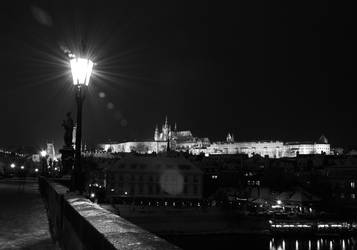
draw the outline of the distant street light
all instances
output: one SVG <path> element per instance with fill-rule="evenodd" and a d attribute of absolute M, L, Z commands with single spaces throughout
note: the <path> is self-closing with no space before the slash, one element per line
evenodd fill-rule
<path fill-rule="evenodd" d="M 10 165 L 11 168 L 15 168 L 15 164 L 13 163 L 11 164 Z"/>
<path fill-rule="evenodd" d="M 72 172 L 71 191 L 77 190 L 81 192 L 83 191 L 83 179 L 81 164 L 81 141 L 82 119 L 82 105 L 85 98 L 85 91 L 89 83 L 90 78 L 94 64 L 91 60 L 84 58 L 75 57 L 70 60 L 71 72 L 72 70 L 73 83 L 76 88 L 76 94 L 75 94 L 77 105 L 77 121 L 76 132 L 75 155 L 74 169 Z"/>
<path fill-rule="evenodd" d="M 22 171 L 24 168 L 24 166 L 21 166 Z"/>
<path fill-rule="evenodd" d="M 42 150 L 40 151 L 41 161 L 42 166 L 41 169 L 41 174 L 43 175 L 47 175 L 48 173 L 47 168 L 46 170 L 47 163 L 46 159 L 47 155 L 47 151 L 46 150 Z"/>
<path fill-rule="evenodd" d="M 40 153 L 41 157 L 46 157 L 47 153 L 46 150 L 41 150 Z"/>

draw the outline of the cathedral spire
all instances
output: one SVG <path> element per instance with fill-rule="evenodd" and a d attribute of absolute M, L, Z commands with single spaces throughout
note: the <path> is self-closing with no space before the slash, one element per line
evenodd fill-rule
<path fill-rule="evenodd" d="M 177 125 L 175 121 L 174 128 L 175 133 L 177 130 Z"/>
<path fill-rule="evenodd" d="M 167 128 L 168 124 L 168 119 L 166 114 L 165 119 L 165 125 Z"/>

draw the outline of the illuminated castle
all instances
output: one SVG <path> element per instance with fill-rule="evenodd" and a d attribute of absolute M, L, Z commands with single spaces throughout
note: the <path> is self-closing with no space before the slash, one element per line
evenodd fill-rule
<path fill-rule="evenodd" d="M 178 131 L 176 123 L 175 123 L 173 131 L 166 117 L 160 131 L 156 124 L 153 141 L 130 142 L 103 144 L 101 146 L 105 151 L 118 152 L 156 153 L 171 150 L 188 152 L 195 155 L 202 154 L 206 155 L 219 154 L 246 154 L 249 156 L 258 155 L 263 156 L 267 156 L 271 158 L 294 157 L 300 154 L 330 154 L 330 145 L 326 137 L 322 136 L 315 142 L 293 142 L 271 141 L 235 141 L 234 135 L 229 132 L 224 142 L 212 142 L 212 144 L 208 138 L 202 138 L 194 137 L 190 130 Z"/>

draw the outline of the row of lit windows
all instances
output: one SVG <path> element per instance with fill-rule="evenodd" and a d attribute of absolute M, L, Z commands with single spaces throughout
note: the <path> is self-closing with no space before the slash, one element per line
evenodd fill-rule
<path fill-rule="evenodd" d="M 256 180 L 248 180 L 247 183 L 248 185 L 253 186 L 260 186 L 260 181 L 258 180 L 254 181 Z"/>
<path fill-rule="evenodd" d="M 143 201 L 137 200 L 133 202 L 135 205 L 148 206 L 160 207 L 162 206 L 185 207 L 199 207 L 201 206 L 201 202 L 199 201 L 163 201 L 148 200 L 150 201 L 145 200 Z M 123 204 L 132 204 L 132 202 L 128 203 L 123 202 L 125 203 Z M 118 203 L 121 204 L 123 203 Z"/>
<path fill-rule="evenodd" d="M 110 191 L 114 193 L 116 189 L 118 193 L 122 193 L 126 195 L 131 194 L 131 195 L 140 194 L 145 194 L 152 195 L 156 194 L 156 195 L 160 194 L 164 194 L 167 192 L 165 192 L 161 189 L 159 184 L 151 185 L 138 184 L 136 188 L 134 185 L 130 185 L 129 189 L 129 193 L 128 191 L 124 191 L 124 188 L 122 184 L 120 184 L 115 186 L 111 184 Z M 199 190 L 199 189 L 198 185 L 192 185 L 191 189 L 193 194 L 197 195 Z M 188 185 L 184 185 L 182 192 L 184 194 L 188 194 L 189 189 Z"/>

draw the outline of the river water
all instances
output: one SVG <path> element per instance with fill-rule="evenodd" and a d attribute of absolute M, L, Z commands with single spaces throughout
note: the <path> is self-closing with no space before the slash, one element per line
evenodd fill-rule
<path fill-rule="evenodd" d="M 324 238 L 312 237 L 302 237 L 274 238 L 266 236 L 246 235 L 203 235 L 201 236 L 162 236 L 167 239 L 167 240 L 184 249 L 238 249 L 261 250 L 353 250 L 357 249 L 357 238 L 355 237 Z"/>

